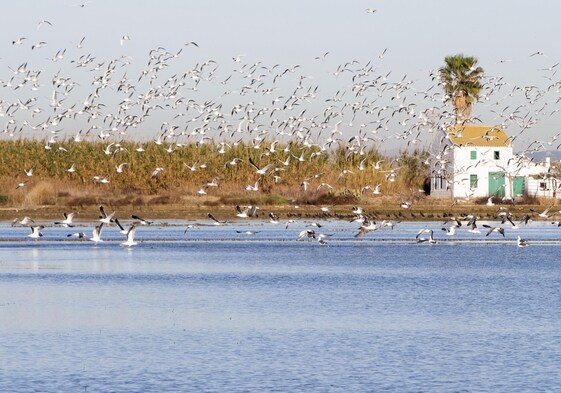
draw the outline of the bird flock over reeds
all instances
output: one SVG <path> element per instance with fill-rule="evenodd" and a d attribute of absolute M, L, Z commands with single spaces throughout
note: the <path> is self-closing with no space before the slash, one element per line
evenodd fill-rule
<path fill-rule="evenodd" d="M 58 29 L 57 20 L 37 21 L 37 27 L 19 36 L 9 37 L 11 53 L 3 62 L 24 58 L 0 71 L 0 116 L 4 121 L 2 132 L 4 164 L 18 173 L 13 188 L 25 193 L 37 175 L 84 182 L 109 187 L 135 187 L 143 181 L 145 191 L 154 193 L 173 186 L 182 187 L 181 178 L 197 184 L 191 193 L 202 197 L 227 182 L 246 192 L 262 193 L 281 192 L 283 185 L 296 184 L 299 192 L 331 192 L 352 187 L 358 195 L 378 196 L 383 192 L 408 192 L 412 198 L 419 189 L 420 172 L 439 162 L 441 167 L 451 159 L 447 129 L 456 122 L 436 69 L 427 71 L 426 81 L 413 80 L 406 75 L 397 75 L 384 63 L 393 50 L 385 47 L 369 61 L 350 59 L 340 62 L 330 51 L 311 57 L 310 71 L 302 64 L 271 64 L 244 54 L 233 54 L 228 62 L 220 64 L 217 60 L 199 56 L 199 43 L 186 40 L 182 46 L 146 48 L 145 58 L 130 58 L 127 48 L 136 38 L 126 33 L 114 38 L 121 49 L 121 55 L 109 59 L 91 49 L 88 36 L 69 37 L 72 44 L 61 45 L 41 37 L 51 29 Z M 549 149 L 559 149 L 558 133 L 550 137 L 538 139 L 531 137 L 530 130 L 540 123 L 556 117 L 561 96 L 561 80 L 556 76 L 559 64 L 540 51 L 528 55 L 525 61 L 534 64 L 544 85 L 520 86 L 496 75 L 486 75 L 480 100 L 490 117 L 484 121 L 507 128 L 512 142 L 523 139 L 531 142 L 519 148 L 522 155 Z M 391 149 L 404 153 L 385 158 L 380 152 Z M 469 122 L 482 122 L 474 116 Z"/>

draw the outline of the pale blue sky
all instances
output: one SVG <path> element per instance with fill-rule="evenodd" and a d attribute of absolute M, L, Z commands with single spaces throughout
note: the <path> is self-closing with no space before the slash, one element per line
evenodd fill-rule
<path fill-rule="evenodd" d="M 5 4 L 0 45 L 0 80 L 7 81 L 13 74 L 10 70 L 27 61 L 27 69 L 42 70 L 39 80 L 40 88 L 35 91 L 25 88 L 14 92 L 4 86 L 2 96 L 8 101 L 36 96 L 46 116 L 53 89 L 50 81 L 56 73 L 70 76 L 81 85 L 63 104 L 78 103 L 88 94 L 91 74 L 73 66 L 80 55 L 91 54 L 95 59 L 90 65 L 129 55 L 128 62 L 115 78 L 125 75 L 134 84 L 142 70 L 146 69 L 151 49 L 162 47 L 173 54 L 183 47 L 182 52 L 169 68 L 170 72 L 183 73 L 210 59 L 216 61 L 215 79 L 188 96 L 199 102 L 209 101 L 222 102 L 230 109 L 238 100 L 254 102 L 256 107 L 270 107 L 273 95 L 289 96 L 299 77 L 304 75 L 305 88 L 318 86 L 318 98 L 310 104 L 309 112 L 320 115 L 329 104 L 324 100 L 339 91 L 348 91 L 344 99 L 349 105 L 366 97 L 353 97 L 351 73 L 335 75 L 339 66 L 354 61 L 353 70 L 369 63 L 373 66 L 372 78 L 391 72 L 387 82 L 408 81 L 413 89 L 406 91 L 407 103 L 414 102 L 418 112 L 435 105 L 414 94 L 435 85 L 429 73 L 442 65 L 444 56 L 459 53 L 476 56 L 488 76 L 503 77 L 501 90 L 475 106 L 474 115 L 491 124 L 501 122 L 496 113 L 508 106 L 513 109 L 520 105 L 537 124 L 524 132 L 514 144 L 519 151 L 535 139 L 546 140 L 560 131 L 560 116 L 556 115 L 558 93 L 551 86 L 561 79 L 561 73 L 545 70 L 561 61 L 557 40 L 561 33 L 558 17 L 561 13 L 561 2 L 544 0 L 531 2 L 504 0 L 491 1 L 477 0 L 469 2 L 438 0 L 410 1 L 389 0 L 329 1 L 289 1 L 267 2 L 254 0 L 222 1 L 116 1 L 106 0 L 74 1 L 70 0 L 24 1 Z M 300 66 L 288 82 L 272 95 L 235 96 L 245 82 L 235 71 L 243 64 L 251 65 L 258 62 L 269 68 L 279 63 L 278 70 Z M 155 115 L 136 134 L 150 138 L 155 136 L 161 122 L 170 120 L 163 112 L 158 120 Z M 375 118 L 366 116 L 352 123 L 350 119 L 344 118 L 344 132 L 349 136 L 358 133 L 357 124 L 372 122 Z M 524 96 L 522 89 L 508 97 L 515 86 L 536 86 L 541 93 L 534 99 Z M 384 146 L 401 147 L 404 142 L 390 136 L 403 130 L 388 130 Z M 369 101 L 379 99 L 379 105 L 396 105 L 389 96 L 379 97 L 371 93 L 366 95 Z M 122 97 L 105 94 L 108 105 L 104 112 L 116 112 L 112 108 Z M 230 84 L 233 93 L 223 95 L 226 88 L 218 82 L 234 74 Z M 64 59 L 55 63 L 48 59 L 61 49 L 68 49 Z M 31 44 L 46 41 L 42 48 L 31 50 Z M 26 37 L 22 45 L 11 45 L 18 37 Z M 78 50 L 75 46 L 85 35 L 84 47 Z M 37 27 L 40 20 L 48 20 L 53 24 Z M 512 125 L 506 132 L 514 134 L 520 130 Z M 122 35 L 129 35 L 130 41 L 120 44 Z M 182 45 L 191 41 L 196 42 L 200 47 Z M 231 59 L 244 54 L 239 64 Z M 366 13 L 367 8 L 375 9 L 376 13 Z M 538 51 L 546 55 L 529 56 Z M 437 85 L 432 91 L 441 91 Z"/>

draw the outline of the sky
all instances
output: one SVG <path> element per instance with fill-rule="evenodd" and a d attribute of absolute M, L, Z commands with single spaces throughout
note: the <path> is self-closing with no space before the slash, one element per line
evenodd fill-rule
<path fill-rule="evenodd" d="M 453 108 L 442 99 L 442 89 L 434 77 L 445 56 L 461 53 L 476 57 L 486 76 L 484 91 L 472 114 L 484 124 L 503 124 L 517 151 L 538 147 L 549 150 L 557 148 L 557 134 L 561 132 L 559 111 L 561 55 L 555 40 L 561 36 L 561 1 L 478 0 L 467 2 L 439 0 L 409 1 L 400 0 L 298 1 L 267 2 L 254 0 L 223 1 L 73 0 L 21 1 L 5 4 L 0 45 L 0 125 L 3 139 L 25 137 L 47 140 L 56 133 L 59 140 L 81 131 L 84 138 L 115 140 L 121 139 L 154 140 L 163 135 L 177 142 L 203 141 L 205 137 L 237 139 L 238 135 L 230 130 L 244 129 L 243 138 L 283 139 L 289 129 L 306 142 L 321 144 L 331 135 L 346 141 L 356 135 L 383 152 L 426 147 L 440 138 L 439 126 L 451 121 L 446 115 Z M 152 107 L 142 121 L 131 125 L 127 121 L 146 112 L 146 106 Z M 95 102 L 97 109 L 83 112 L 85 103 Z M 111 72 L 104 85 L 99 79 L 110 66 Z M 204 122 L 205 108 L 215 117 Z M 32 79 L 21 83 L 29 71 Z M 56 120 L 62 112 L 71 115 Z"/>

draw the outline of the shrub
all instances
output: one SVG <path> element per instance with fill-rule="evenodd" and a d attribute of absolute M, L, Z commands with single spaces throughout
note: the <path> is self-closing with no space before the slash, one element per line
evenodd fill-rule
<path fill-rule="evenodd" d="M 41 181 L 30 188 L 25 195 L 23 204 L 26 206 L 49 205 L 56 205 L 56 193 L 54 185 L 50 182 L 46 181 Z"/>

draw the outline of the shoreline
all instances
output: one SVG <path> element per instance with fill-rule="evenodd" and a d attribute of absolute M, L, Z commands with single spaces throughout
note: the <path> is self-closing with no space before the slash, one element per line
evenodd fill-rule
<path fill-rule="evenodd" d="M 374 220 L 415 221 L 431 221 L 445 220 L 451 217 L 465 217 L 469 215 L 475 215 L 484 220 L 497 220 L 500 212 L 510 212 L 515 220 L 521 219 L 523 215 L 535 213 L 535 219 L 555 221 L 561 214 L 553 205 L 551 217 L 546 219 L 539 217 L 538 213 L 545 209 L 546 204 L 500 205 L 491 206 L 475 204 L 450 204 L 428 198 L 408 208 L 401 208 L 398 202 L 391 205 L 375 203 L 361 203 L 330 206 L 329 213 L 325 213 L 320 210 L 320 206 L 310 205 L 291 206 L 287 205 L 259 205 L 257 217 L 248 220 L 268 220 L 268 213 L 273 212 L 281 218 L 293 218 L 321 220 L 336 219 L 346 220 L 354 218 L 353 206 L 361 206 L 363 214 Z M 190 204 L 186 203 L 174 204 L 134 205 L 114 205 L 110 203 L 77 206 L 71 206 L 63 204 L 53 205 L 27 206 L 23 207 L 9 206 L 0 207 L 0 221 L 10 221 L 27 216 L 35 220 L 60 220 L 65 212 L 76 212 L 75 221 L 98 220 L 99 206 L 103 205 L 107 211 L 115 211 L 118 218 L 127 219 L 133 214 L 152 220 L 175 219 L 189 221 L 208 219 L 207 214 L 211 213 L 221 219 L 237 219 L 235 205 L 213 204 Z"/>

